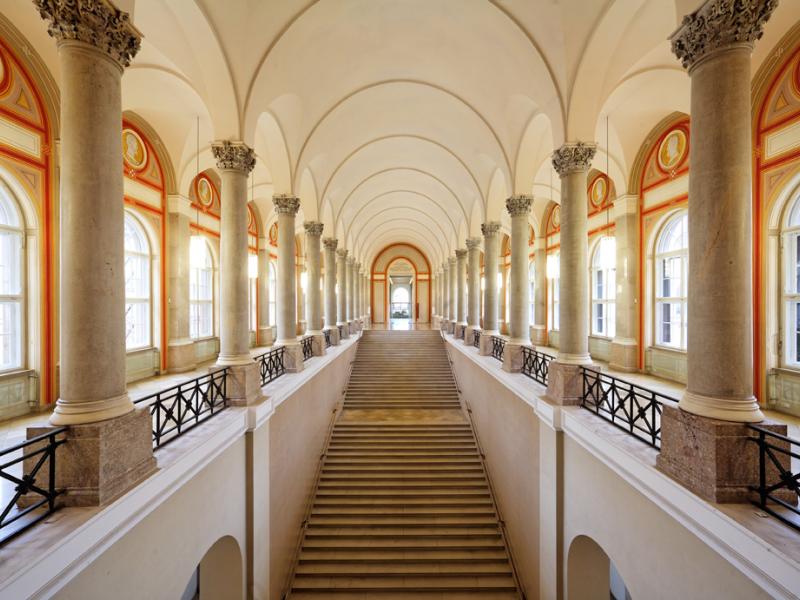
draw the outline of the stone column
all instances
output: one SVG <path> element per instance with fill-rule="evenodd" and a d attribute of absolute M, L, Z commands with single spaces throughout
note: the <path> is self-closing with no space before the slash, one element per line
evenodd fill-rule
<path fill-rule="evenodd" d="M 334 238 L 323 238 L 325 275 L 324 278 L 325 324 L 324 330 L 329 332 L 332 345 L 339 345 L 339 331 L 337 326 L 336 285 L 336 257 L 335 253 L 338 244 L 338 240 Z"/>
<path fill-rule="evenodd" d="M 535 296 L 534 300 L 535 308 L 535 317 L 534 322 L 531 326 L 531 340 L 534 345 L 545 345 L 547 341 L 546 304 L 546 289 L 547 285 L 546 270 L 546 242 L 545 238 L 537 238 L 534 243 L 535 285 Z"/>
<path fill-rule="evenodd" d="M 449 267 L 447 261 L 442 263 L 442 303 L 443 307 L 442 314 L 442 323 L 441 327 L 443 331 L 447 332 L 449 329 L 450 293 L 449 276 Z"/>
<path fill-rule="evenodd" d="M 140 35 L 125 14 L 108 3 L 66 3 L 53 0 L 38 0 L 35 5 L 48 24 L 48 33 L 57 40 L 60 75 L 61 144 L 60 201 L 60 394 L 49 423 L 57 426 L 68 425 L 69 451 L 59 460 L 56 486 L 67 491 L 58 500 L 68 505 L 103 505 L 132 487 L 155 470 L 149 409 L 135 410 L 126 390 L 126 352 L 123 184 L 121 132 L 121 75 L 140 48 Z"/>
<path fill-rule="evenodd" d="M 258 278 L 257 282 L 258 290 L 259 302 L 257 319 L 258 317 L 257 344 L 264 346 L 271 346 L 274 342 L 274 335 L 269 313 L 269 297 L 270 293 L 269 280 L 270 249 L 268 238 L 259 238 L 258 261 Z"/>
<path fill-rule="evenodd" d="M 498 297 L 497 276 L 499 265 L 499 241 L 500 222 L 488 222 L 481 225 L 481 229 L 484 237 L 484 277 L 485 281 L 484 292 L 484 316 L 483 330 L 480 340 L 480 355 L 491 355 L 492 344 L 491 337 L 499 335 L 497 318 L 498 314 Z"/>
<path fill-rule="evenodd" d="M 464 338 L 464 344 L 472 346 L 474 339 L 474 333 L 476 330 L 480 331 L 480 249 L 481 239 L 477 237 L 467 239 L 466 244 L 468 252 L 468 299 L 467 326 Z"/>
<path fill-rule="evenodd" d="M 354 313 L 357 326 L 359 330 L 363 329 L 362 300 L 361 268 L 361 263 L 356 261 L 354 268 Z"/>
<path fill-rule="evenodd" d="M 346 293 L 346 312 L 348 325 L 351 333 L 357 333 L 358 329 L 354 317 L 354 269 L 355 259 L 352 254 L 346 259 L 346 270 L 345 275 L 347 280 Z"/>
<path fill-rule="evenodd" d="M 688 356 L 688 385 L 677 409 L 665 406 L 662 418 L 662 446 L 657 466 L 700 496 L 714 502 L 746 502 L 749 485 L 757 482 L 757 452 L 754 444 L 747 442 L 749 432 L 743 424 L 764 420 L 753 392 L 752 299 L 752 244 L 751 51 L 776 3 L 770 0 L 758 0 L 741 5 L 733 0 L 710 0 L 686 18 L 671 38 L 673 52 L 680 58 L 691 79 L 690 103 L 692 116 L 689 197 Z M 785 427 L 767 423 L 767 427 L 785 431 Z"/>
<path fill-rule="evenodd" d="M 336 250 L 338 259 L 337 262 L 338 303 L 338 317 L 337 326 L 341 326 L 341 337 L 344 339 L 349 338 L 350 330 L 347 320 L 347 257 L 348 251 L 343 248 Z"/>
<path fill-rule="evenodd" d="M 547 394 L 552 401 L 559 404 L 579 404 L 582 392 L 582 380 L 580 367 L 591 364 L 588 346 L 589 320 L 588 224 L 586 186 L 587 173 L 596 149 L 596 145 L 579 142 L 565 144 L 553 153 L 552 162 L 561 179 L 560 283 L 559 323 L 560 327 L 558 357 L 550 364 Z"/>
<path fill-rule="evenodd" d="M 295 242 L 294 236 L 295 226 L 295 218 L 300 206 L 299 199 L 291 195 L 282 194 L 273 196 L 273 202 L 278 218 L 278 261 L 276 289 L 277 313 L 277 339 L 275 345 L 285 346 L 285 364 L 287 372 L 300 372 L 304 367 L 302 348 L 297 336 L 297 297 Z"/>
<path fill-rule="evenodd" d="M 458 291 L 458 275 L 457 258 L 454 256 L 448 259 L 448 280 L 449 288 L 448 293 L 450 301 L 449 303 L 448 326 L 448 332 L 455 335 L 455 330 L 458 319 L 458 308 L 459 304 Z"/>
<path fill-rule="evenodd" d="M 190 293 L 189 288 L 190 272 L 190 223 L 191 207 L 189 199 L 179 195 L 169 196 L 167 221 L 168 235 L 167 259 L 168 271 L 168 331 L 167 364 L 169 373 L 180 373 L 192 370 L 196 366 L 194 343 L 190 336 Z"/>
<path fill-rule="evenodd" d="M 639 230 L 638 215 L 638 195 L 627 195 L 616 199 L 613 210 L 615 225 L 616 259 L 616 286 L 615 309 L 616 330 L 611 346 L 610 368 L 632 372 L 638 371 L 638 291 L 639 287 L 638 234 Z"/>
<path fill-rule="evenodd" d="M 533 198 L 528 195 L 516 195 L 506 200 L 506 207 L 511 219 L 511 260 L 509 276 L 509 307 L 510 311 L 509 328 L 510 338 L 504 348 L 503 369 L 509 372 L 520 372 L 523 362 L 522 347 L 530 345 L 529 305 L 530 301 L 529 278 L 529 228 L 528 221 Z"/>
<path fill-rule="evenodd" d="M 437 277 L 439 293 L 439 325 L 441 329 L 443 323 L 446 319 L 446 308 L 447 290 L 445 269 L 440 266 Z"/>
<path fill-rule="evenodd" d="M 306 269 L 307 275 L 306 308 L 307 333 L 313 337 L 312 343 L 313 355 L 320 356 L 325 354 L 325 344 L 324 335 L 322 331 L 323 325 L 320 283 L 321 279 L 320 258 L 321 253 L 320 240 L 323 229 L 323 223 L 314 221 L 306 221 L 304 225 L 306 236 Z"/>
<path fill-rule="evenodd" d="M 458 249 L 456 252 L 456 294 L 457 298 L 456 317 L 456 323 L 454 327 L 454 333 L 455 337 L 460 338 L 467 325 L 466 319 L 467 315 L 466 298 L 466 267 L 467 249 Z"/>

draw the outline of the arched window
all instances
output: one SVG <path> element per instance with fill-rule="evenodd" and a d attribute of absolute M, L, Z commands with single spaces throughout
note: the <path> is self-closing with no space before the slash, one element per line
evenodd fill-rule
<path fill-rule="evenodd" d="M 207 241 L 200 236 L 192 236 L 190 254 L 190 336 L 195 339 L 207 338 L 213 336 L 213 292 L 214 284 L 213 263 L 210 250 Z"/>
<path fill-rule="evenodd" d="M 615 287 L 616 244 L 614 237 L 602 237 L 596 246 L 591 260 L 592 312 L 592 334 L 612 338 L 615 334 Z"/>
<path fill-rule="evenodd" d="M 404 304 L 408 304 L 410 301 L 410 297 L 408 289 L 401 287 L 397 287 L 393 290 L 392 297 L 392 303 Z"/>
<path fill-rule="evenodd" d="M 560 254 L 556 253 L 547 256 L 546 266 L 547 270 L 546 274 L 549 281 L 549 316 L 548 314 L 549 328 L 552 330 L 559 330 L 559 310 L 560 278 Z"/>
<path fill-rule="evenodd" d="M 784 352 L 783 360 L 786 366 L 800 368 L 800 197 L 795 200 L 789 213 L 783 230 L 784 274 L 783 296 L 784 304 L 783 344 Z"/>
<path fill-rule="evenodd" d="M 276 269 L 274 264 L 270 259 L 269 266 L 269 283 L 268 287 L 269 291 L 269 322 L 271 326 L 276 323 L 276 282 L 277 278 L 276 273 Z"/>
<path fill-rule="evenodd" d="M 25 342 L 24 291 L 24 248 L 23 239 L 24 231 L 23 222 L 19 211 L 13 200 L 0 187 L 0 371 L 8 371 L 23 368 L 25 360 L 23 350 Z"/>
<path fill-rule="evenodd" d="M 655 336 L 656 344 L 677 349 L 685 349 L 687 333 L 687 288 L 688 266 L 688 214 L 684 210 L 671 218 L 663 227 L 656 242 L 655 269 Z"/>
<path fill-rule="evenodd" d="M 137 219 L 131 214 L 126 212 L 124 218 L 125 291 L 126 307 L 126 350 L 132 350 L 151 346 L 152 330 L 151 271 L 151 257 L 150 246 L 143 228 Z"/>
<path fill-rule="evenodd" d="M 535 324 L 535 308 L 536 278 L 535 261 L 531 260 L 529 263 L 529 320 L 530 324 Z"/>
<path fill-rule="evenodd" d="M 506 323 L 510 323 L 510 266 L 502 268 L 504 276 L 500 281 L 500 285 L 504 285 L 504 322 Z"/>

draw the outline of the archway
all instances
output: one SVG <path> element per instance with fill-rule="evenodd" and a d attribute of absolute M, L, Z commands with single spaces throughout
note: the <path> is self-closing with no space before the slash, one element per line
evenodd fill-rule
<path fill-rule="evenodd" d="M 568 551 L 567 570 L 567 600 L 630 600 L 631 597 L 621 576 L 607 554 L 591 537 L 580 535 L 573 539 Z"/>
<path fill-rule="evenodd" d="M 389 291 L 387 299 L 389 303 L 388 312 L 390 329 L 410 329 L 412 323 L 416 322 L 414 307 L 417 305 L 416 298 L 417 287 L 416 282 L 416 269 L 406 258 L 397 258 L 392 261 L 387 269 L 387 276 Z"/>
<path fill-rule="evenodd" d="M 216 541 L 209 549 L 201 560 L 197 568 L 190 577 L 184 592 L 181 596 L 181 600 L 212 600 L 218 598 L 228 598 L 233 599 L 244 598 L 244 576 L 242 554 L 238 543 L 232 536 L 224 536 Z"/>
<path fill-rule="evenodd" d="M 405 325 L 409 326 L 413 323 L 430 323 L 431 313 L 430 262 L 425 254 L 417 247 L 409 243 L 396 243 L 383 248 L 377 255 L 372 264 L 371 287 L 372 323 L 390 325 L 391 315 L 392 293 L 393 289 L 407 289 L 409 296 L 410 309 Z M 398 287 L 393 288 L 392 277 Z"/>

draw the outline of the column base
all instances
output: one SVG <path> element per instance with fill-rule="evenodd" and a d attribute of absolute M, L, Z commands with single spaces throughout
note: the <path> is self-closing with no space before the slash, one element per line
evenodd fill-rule
<path fill-rule="evenodd" d="M 169 341 L 167 348 L 167 355 L 168 373 L 180 373 L 192 370 L 196 367 L 196 360 L 193 340 L 189 339 Z"/>
<path fill-rule="evenodd" d="M 258 329 L 257 340 L 258 345 L 263 346 L 269 346 L 273 345 L 275 340 L 275 336 L 273 327 L 269 326 L 267 327 L 261 327 Z"/>
<path fill-rule="evenodd" d="M 304 368 L 304 361 L 302 347 L 299 342 L 289 343 L 289 344 L 278 341 L 276 345 L 285 346 L 284 363 L 285 369 L 287 373 L 292 373 L 301 372 Z"/>
<path fill-rule="evenodd" d="M 747 440 L 755 433 L 744 424 L 698 416 L 672 406 L 664 405 L 661 419 L 661 450 L 656 462 L 658 469 L 700 497 L 710 502 L 721 503 L 743 503 L 756 498 L 756 494 L 749 487 L 758 483 L 758 448 L 756 444 Z M 774 422 L 762 422 L 759 426 L 783 435 L 787 433 L 786 425 Z M 778 470 L 767 461 L 767 481 L 774 482 L 779 480 Z M 795 503 L 796 497 L 785 500 Z"/>
<path fill-rule="evenodd" d="M 452 320 L 447 320 L 445 323 L 445 329 L 446 333 L 450 334 L 454 334 L 456 322 Z"/>
<path fill-rule="evenodd" d="M 500 334 L 496 331 L 489 330 L 482 332 L 479 342 L 479 354 L 482 356 L 491 356 L 492 352 L 492 337 Z"/>
<path fill-rule="evenodd" d="M 481 331 L 480 327 L 476 326 L 467 326 L 464 337 L 464 344 L 470 346 L 474 346 L 474 335 L 476 331 L 479 332 Z"/>
<path fill-rule="evenodd" d="M 609 367 L 613 369 L 625 372 L 634 372 L 638 371 L 638 344 L 635 340 L 624 338 L 615 338 L 611 344 L 611 351 Z"/>
<path fill-rule="evenodd" d="M 340 344 L 339 333 L 338 327 L 326 327 L 323 331 L 329 332 L 331 342 L 331 346 L 336 346 Z"/>
<path fill-rule="evenodd" d="M 581 367 L 585 365 L 564 363 L 554 360 L 549 363 L 547 390 L 545 396 L 547 400 L 554 404 L 561 405 L 580 405 L 582 401 L 583 389 L 583 380 Z"/>
<path fill-rule="evenodd" d="M 530 336 L 532 344 L 536 346 L 541 346 L 546 345 L 547 339 L 547 330 L 546 326 L 542 325 L 530 325 Z"/>
<path fill-rule="evenodd" d="M 465 332 L 467 325 L 466 323 L 454 323 L 454 329 L 453 334 L 456 339 L 461 339 L 462 335 L 462 332 L 466 333 Z"/>
<path fill-rule="evenodd" d="M 503 351 L 503 356 L 502 369 L 507 372 L 516 373 L 521 371 L 524 360 L 522 349 L 524 347 L 531 347 L 530 344 L 525 344 L 515 343 L 508 341 L 505 345 Z"/>
<path fill-rule="evenodd" d="M 126 392 L 113 398 L 83 402 L 69 401 L 59 398 L 55 408 L 49 419 L 50 424 L 57 426 L 91 424 L 110 419 L 121 417 L 134 410 L 134 405 Z M 99 373 L 85 375 L 95 377 L 103 375 Z"/>
<path fill-rule="evenodd" d="M 94 423 L 69 426 L 66 436 L 68 441 L 58 448 L 56 463 L 56 487 L 65 491 L 57 499 L 58 505 L 75 507 L 106 506 L 158 470 L 152 447 L 152 419 L 148 407 L 142 407 L 129 412 L 123 416 Z M 53 429 L 53 427 L 27 427 L 27 435 L 29 439 Z M 28 473 L 40 456 L 35 456 L 24 461 L 23 470 Z M 30 505 L 41 498 L 32 496 L 20 498 L 20 506 Z M 45 464 L 39 471 L 39 477 L 46 477 L 49 465 Z"/>
<path fill-rule="evenodd" d="M 312 337 L 312 352 L 313 356 L 324 356 L 326 351 L 324 334 L 321 331 L 317 332 L 309 333 Z"/>
<path fill-rule="evenodd" d="M 250 364 L 228 366 L 228 373 L 226 381 L 226 393 L 230 406 L 251 406 L 260 403 L 264 398 L 261 388 L 261 382 L 259 364 L 251 360 Z M 209 368 L 209 372 L 213 372 L 219 370 L 219 366 L 216 365 Z"/>
<path fill-rule="evenodd" d="M 337 328 L 341 328 L 340 333 L 340 340 L 346 339 L 349 338 L 349 327 L 347 323 L 346 322 L 342 322 L 337 324 Z"/>
<path fill-rule="evenodd" d="M 747 399 L 735 399 L 707 396 L 691 392 L 687 390 L 680 400 L 679 407 L 688 413 L 712 419 L 742 423 L 759 423 L 765 419 L 754 396 Z"/>

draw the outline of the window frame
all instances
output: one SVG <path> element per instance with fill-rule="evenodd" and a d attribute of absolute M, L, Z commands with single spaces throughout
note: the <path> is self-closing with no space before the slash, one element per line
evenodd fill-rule
<path fill-rule="evenodd" d="M 792 353 L 799 358 L 800 346 L 800 324 L 797 319 L 800 315 L 800 257 L 798 253 L 800 249 L 800 194 L 791 202 L 787 215 L 782 224 L 780 236 L 780 259 L 782 263 L 780 270 L 780 295 L 781 309 L 779 313 L 779 338 L 780 342 L 779 363 L 782 368 L 800 371 L 800 360 L 791 360 Z M 791 290 L 793 280 L 795 290 Z M 791 330 L 794 322 L 794 331 Z"/>
<path fill-rule="evenodd" d="M 126 209 L 123 214 L 126 223 L 130 222 L 145 250 L 132 250 L 126 247 L 124 249 L 124 259 L 126 267 L 130 256 L 143 263 L 146 267 L 145 279 L 147 288 L 147 293 L 141 296 L 129 296 L 126 279 L 125 301 L 127 322 L 128 307 L 131 305 L 146 306 L 146 322 L 147 340 L 144 344 L 133 346 L 128 346 L 127 338 L 129 334 L 126 321 L 126 353 L 133 353 L 154 348 L 154 327 L 153 276 L 153 254 L 150 240 L 144 225 L 139 217 L 132 212 Z"/>
<path fill-rule="evenodd" d="M 533 259 L 529 258 L 528 278 L 529 296 L 529 324 L 535 324 L 536 322 L 535 318 L 536 314 L 536 271 L 535 258 Z"/>
<path fill-rule="evenodd" d="M 28 341 L 29 335 L 28 310 L 28 287 L 27 232 L 23 212 L 12 193 L 3 186 L 0 186 L 0 202 L 6 205 L 7 210 L 12 211 L 16 217 L 17 225 L 10 224 L 0 224 L 0 231 L 15 235 L 19 240 L 18 273 L 16 280 L 18 284 L 18 294 L 0 294 L 0 304 L 16 304 L 18 311 L 18 331 L 17 350 L 19 358 L 17 363 L 6 368 L 0 368 L 0 375 L 23 371 L 28 369 Z"/>
<path fill-rule="evenodd" d="M 688 223 L 688 212 L 685 208 L 673 213 L 666 218 L 659 229 L 653 247 L 653 278 L 652 302 L 653 314 L 652 333 L 653 347 L 669 351 L 686 353 L 687 349 L 688 327 L 688 280 L 689 258 Z M 663 323 L 661 306 L 677 304 L 681 312 L 681 326 L 677 330 L 680 340 L 679 344 L 663 343 L 661 334 Z M 675 296 L 661 296 L 664 275 L 663 260 L 676 258 L 680 260 L 681 270 L 681 295 Z M 664 251 L 660 250 L 661 243 L 665 235 L 673 225 L 682 219 L 686 219 L 686 243 L 682 248 Z M 672 322 L 670 322 L 672 332 Z"/>
<path fill-rule="evenodd" d="M 593 249 L 590 262 L 590 324 L 590 336 L 595 337 L 613 339 L 616 333 L 616 241 L 615 236 L 603 235 L 597 241 Z M 609 267 L 602 264 L 600 254 L 605 240 L 614 245 L 613 266 Z M 597 321 L 597 314 L 596 309 L 600 307 L 603 309 L 603 326 L 602 330 L 596 327 Z M 598 293 L 598 274 L 604 280 L 602 298 Z"/>
<path fill-rule="evenodd" d="M 189 335 L 192 340 L 202 340 L 215 338 L 215 321 L 214 317 L 215 307 L 215 295 L 216 289 L 214 259 L 209 242 L 204 236 L 199 236 L 203 242 L 208 263 L 201 266 L 194 265 L 192 261 L 193 257 L 190 251 L 189 283 L 190 293 L 189 311 L 190 321 Z M 209 333 L 202 332 L 199 325 L 195 326 L 196 321 L 200 322 L 194 318 L 194 307 L 209 307 Z M 200 289 L 201 273 L 207 273 L 210 292 L 207 298 L 193 297 L 193 293 Z"/>
<path fill-rule="evenodd" d="M 547 325 L 549 330 L 556 332 L 560 331 L 559 305 L 560 305 L 560 252 L 555 252 L 549 255 L 554 257 L 555 268 L 554 270 L 555 276 L 548 279 L 548 321 Z"/>

